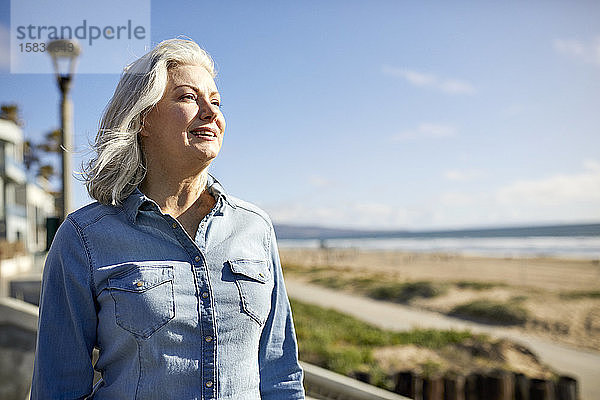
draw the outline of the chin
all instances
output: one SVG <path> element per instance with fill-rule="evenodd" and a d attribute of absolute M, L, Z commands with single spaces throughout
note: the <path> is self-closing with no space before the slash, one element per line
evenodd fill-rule
<path fill-rule="evenodd" d="M 210 163 L 217 157 L 219 152 L 218 151 L 214 152 L 210 151 L 205 151 L 200 154 L 198 158 L 202 163 Z"/>
<path fill-rule="evenodd" d="M 220 151 L 220 146 L 203 146 L 199 148 L 196 148 L 200 155 L 200 157 L 209 160 L 216 158 Z"/>

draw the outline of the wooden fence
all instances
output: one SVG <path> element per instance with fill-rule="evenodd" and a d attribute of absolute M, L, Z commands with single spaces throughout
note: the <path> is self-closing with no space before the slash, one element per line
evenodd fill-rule
<path fill-rule="evenodd" d="M 502 370 L 495 370 L 488 372 L 473 373 L 466 376 L 456 375 L 440 376 L 422 376 L 412 371 L 399 372 L 394 376 L 395 392 L 415 400 L 579 400 L 577 380 L 568 376 L 562 376 L 557 380 L 550 380 L 529 378 L 524 375 Z M 370 378 L 368 374 L 357 374 L 356 378 L 370 384 Z"/>

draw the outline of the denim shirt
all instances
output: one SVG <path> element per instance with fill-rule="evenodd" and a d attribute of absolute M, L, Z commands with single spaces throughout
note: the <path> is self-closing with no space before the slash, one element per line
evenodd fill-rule
<path fill-rule="evenodd" d="M 177 220 L 161 212 L 157 204 L 136 189 L 119 207 L 91 204 L 69 215 L 56 234 L 44 268 L 36 355 L 32 388 L 32 399 L 217 399 L 227 400 L 288 399 L 303 399 L 302 374 L 297 357 L 297 346 L 290 308 L 283 280 L 273 227 L 267 215 L 257 207 L 228 195 L 214 178 L 209 177 L 209 190 L 216 200 L 214 208 L 201 222 L 193 241 Z M 92 351 L 95 346 L 100 350 L 95 369 L 101 372 L 103 378 L 92 388 L 93 376 Z"/>

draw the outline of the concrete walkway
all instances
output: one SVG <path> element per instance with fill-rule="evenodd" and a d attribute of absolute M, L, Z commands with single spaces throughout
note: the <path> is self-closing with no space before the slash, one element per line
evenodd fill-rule
<path fill-rule="evenodd" d="M 525 345 L 538 355 L 540 359 L 558 372 L 575 377 L 578 380 L 581 400 L 595 400 L 600 398 L 600 353 L 582 350 L 548 341 L 544 339 L 522 334 L 515 329 L 494 327 L 453 318 L 437 313 L 424 311 L 393 303 L 374 300 L 350 293 L 343 292 L 305 283 L 295 279 L 286 277 L 286 286 L 290 297 L 305 302 L 333 309 L 345 313 L 382 328 L 393 330 L 407 330 L 418 327 L 424 328 L 469 330 L 479 333 L 486 333 L 499 338 L 507 338 Z"/>

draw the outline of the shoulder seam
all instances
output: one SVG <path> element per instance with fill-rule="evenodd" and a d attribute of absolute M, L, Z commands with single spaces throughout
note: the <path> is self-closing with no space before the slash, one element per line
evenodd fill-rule
<path fill-rule="evenodd" d="M 97 298 L 96 287 L 93 270 L 93 265 L 86 238 L 84 232 L 83 234 L 83 229 L 72 217 L 68 216 L 66 220 L 69 221 L 74 228 L 82 244 L 85 251 L 86 256 L 88 263 L 88 267 L 90 279 L 90 288 L 95 300 Z"/>
<path fill-rule="evenodd" d="M 116 208 L 113 210 L 104 210 L 92 220 L 85 223 L 85 225 L 81 225 L 77 223 L 77 224 L 82 230 L 93 224 L 97 222 L 104 217 L 108 215 L 116 215 L 124 211 L 122 208 Z M 75 223 L 75 218 L 70 216 L 70 220 L 71 218 Z"/>
<path fill-rule="evenodd" d="M 264 211 L 257 207 L 261 212 L 259 212 L 244 205 L 247 203 L 242 201 L 242 205 L 240 203 L 241 201 L 236 201 L 236 207 L 256 215 L 260 217 L 266 225 L 267 231 L 266 243 L 264 245 L 266 252 L 266 254 L 270 254 L 271 250 L 272 243 L 272 239 L 274 229 L 272 223 L 268 217 L 268 215 Z"/>
<path fill-rule="evenodd" d="M 271 224 L 269 220 L 263 215 L 255 210 L 253 210 L 241 204 L 237 203 L 236 202 L 236 206 L 242 209 L 257 215 L 270 227 Z"/>

